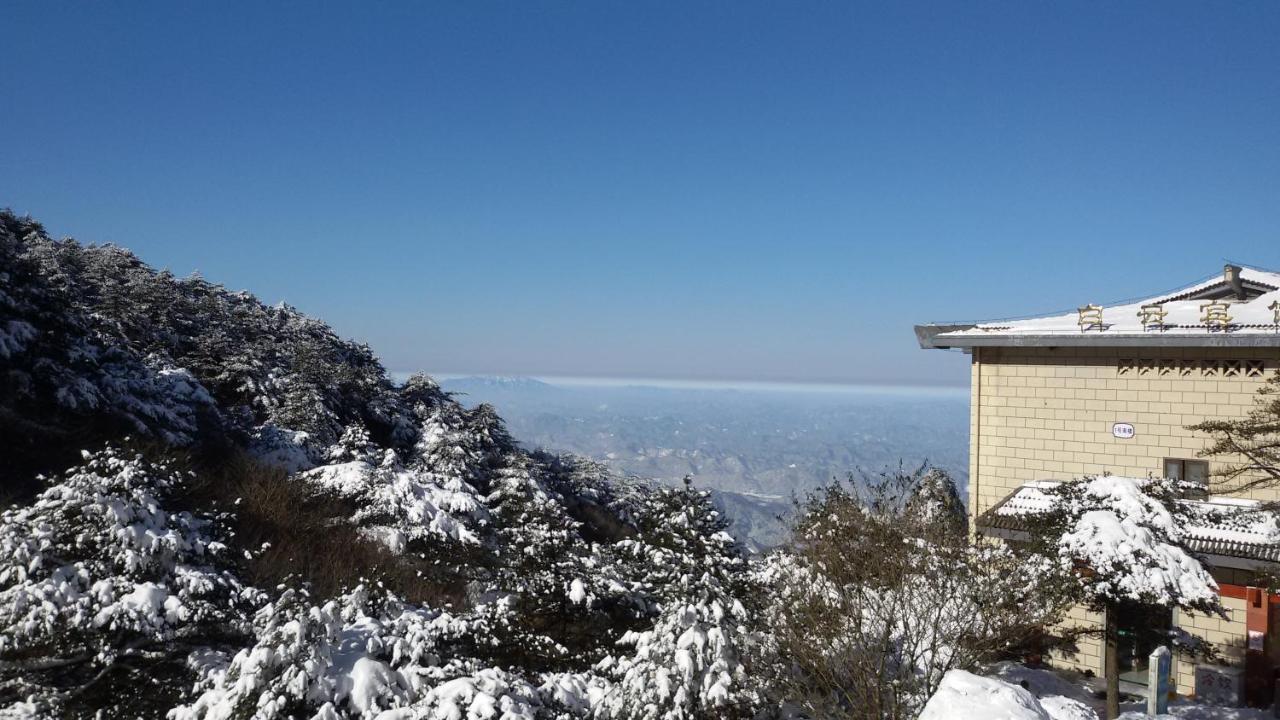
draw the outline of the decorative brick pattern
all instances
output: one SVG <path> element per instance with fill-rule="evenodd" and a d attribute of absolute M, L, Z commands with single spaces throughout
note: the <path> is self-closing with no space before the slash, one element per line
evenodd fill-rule
<path fill-rule="evenodd" d="M 1195 375 L 1206 377 L 1240 377 L 1263 378 L 1268 367 L 1264 359 L 1245 359 L 1239 358 L 1221 359 L 1153 358 L 1119 358 L 1116 362 L 1116 376 L 1132 376 L 1189 377 Z"/>

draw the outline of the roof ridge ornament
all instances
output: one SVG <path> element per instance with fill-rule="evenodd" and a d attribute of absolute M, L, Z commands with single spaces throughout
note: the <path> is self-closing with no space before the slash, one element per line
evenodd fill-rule
<path fill-rule="evenodd" d="M 1093 304 L 1087 304 L 1077 309 L 1079 315 L 1078 324 L 1081 332 L 1085 332 L 1090 329 L 1096 329 L 1102 331 L 1106 329 L 1103 320 L 1103 310 L 1102 306 Z"/>
<path fill-rule="evenodd" d="M 1201 320 L 1208 330 L 1229 331 L 1232 319 L 1228 312 L 1230 303 L 1220 300 L 1214 300 L 1209 302 L 1203 303 L 1199 306 L 1202 313 Z"/>
<path fill-rule="evenodd" d="M 1144 331 L 1154 329 L 1161 331 L 1166 329 L 1165 317 L 1169 314 L 1164 310 L 1162 301 L 1141 305 L 1139 310 L 1136 314 Z"/>

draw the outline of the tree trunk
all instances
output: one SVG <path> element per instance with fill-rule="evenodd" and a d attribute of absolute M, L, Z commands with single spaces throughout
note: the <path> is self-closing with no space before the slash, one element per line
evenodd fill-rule
<path fill-rule="evenodd" d="M 1104 640 L 1104 672 L 1106 687 L 1106 720 L 1113 720 L 1119 716 L 1119 698 L 1118 631 L 1118 613 L 1116 608 L 1108 607 L 1104 612 L 1105 619 Z"/>

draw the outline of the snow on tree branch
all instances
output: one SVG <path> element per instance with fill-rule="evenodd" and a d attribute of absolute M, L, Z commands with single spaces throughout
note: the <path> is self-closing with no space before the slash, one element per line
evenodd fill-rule
<path fill-rule="evenodd" d="M 1062 484 L 1047 492 L 1056 500 L 1049 514 L 1049 524 L 1059 563 L 1063 569 L 1077 574 L 1086 600 L 1095 605 L 1113 600 L 1218 611 L 1218 586 L 1208 571 L 1185 547 L 1181 532 L 1189 516 L 1176 500 L 1184 489 L 1177 481 L 1152 478 L 1144 479 L 1105 475 Z"/>

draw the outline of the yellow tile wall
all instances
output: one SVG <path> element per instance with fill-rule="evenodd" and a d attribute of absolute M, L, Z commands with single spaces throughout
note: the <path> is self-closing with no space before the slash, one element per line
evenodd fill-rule
<path fill-rule="evenodd" d="M 973 519 L 1021 486 L 1032 480 L 1065 480 L 1102 472 L 1142 477 L 1163 472 L 1163 458 L 1196 459 L 1210 439 L 1185 428 L 1202 420 L 1241 417 L 1255 406 L 1256 392 L 1280 365 L 1280 351 L 1270 349 L 996 348 L 976 348 L 972 353 L 969 508 Z M 1229 621 L 1178 614 L 1174 622 L 1219 644 L 1227 658 L 1241 655 L 1246 632 L 1242 600 L 1223 598 L 1232 615 Z M 1086 638 L 1075 656 L 1054 658 L 1059 664 L 1102 673 L 1101 644 Z M 1192 692 L 1194 664 L 1185 658 L 1175 660 L 1175 680 L 1181 693 Z M 1066 622 L 1097 627 L 1102 615 L 1075 608 Z M 1116 439 L 1111 428 L 1117 421 L 1132 424 L 1136 432 L 1132 439 Z M 1263 361 L 1263 376 L 1248 376 L 1244 361 Z M 1220 582 L 1247 583 L 1247 579 L 1219 570 Z M 1240 369 L 1233 375 L 1221 371 L 1222 361 L 1239 361 Z M 1256 492 L 1255 499 L 1280 499 L 1280 490 Z M 1126 367 L 1121 373 L 1122 360 L 1147 360 Z M 1211 473 L 1219 461 L 1210 460 Z"/>
<path fill-rule="evenodd" d="M 1077 642 L 1076 651 L 1070 654 L 1059 652 L 1052 653 L 1051 660 L 1055 666 L 1071 668 L 1081 671 L 1090 671 L 1101 676 L 1103 670 L 1102 639 L 1094 634 L 1080 638 Z M 1067 616 L 1061 624 L 1062 629 L 1096 629 L 1101 627 L 1104 619 L 1102 613 L 1088 611 L 1082 606 L 1077 606 L 1070 609 Z"/>
<path fill-rule="evenodd" d="M 1224 661 L 1235 664 L 1243 661 L 1247 637 L 1245 600 L 1223 597 L 1221 601 L 1229 616 L 1225 619 L 1215 616 L 1207 616 L 1175 610 L 1174 617 L 1175 625 L 1215 644 Z M 1194 692 L 1194 659 L 1177 655 L 1174 660 L 1173 675 L 1178 692 L 1185 695 Z"/>
<path fill-rule="evenodd" d="M 1142 477 L 1162 473 L 1164 457 L 1195 459 L 1210 438 L 1187 430 L 1185 426 L 1208 419 L 1241 417 L 1253 407 L 1257 391 L 1280 364 L 1280 351 L 1273 349 L 1209 350 L 1171 349 L 1159 351 L 1116 348 L 976 348 L 972 355 L 970 479 L 969 488 L 970 510 L 977 516 L 1024 483 L 1033 480 L 1062 480 L 1105 472 Z M 1226 360 L 1262 360 L 1266 369 L 1263 377 L 1194 373 L 1184 378 L 1176 368 L 1164 375 L 1156 365 L 1161 359 L 1178 363 Z M 1118 373 L 1118 363 L 1123 358 L 1151 359 L 1153 368 Z M 1112 436 L 1112 424 L 1123 421 L 1135 426 L 1135 437 L 1121 440 Z M 1267 491 L 1267 500 L 1280 497 L 1276 491 Z"/>

